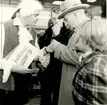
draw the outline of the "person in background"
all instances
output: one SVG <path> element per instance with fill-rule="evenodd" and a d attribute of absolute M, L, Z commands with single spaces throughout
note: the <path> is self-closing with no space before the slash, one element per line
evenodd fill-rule
<path fill-rule="evenodd" d="M 11 20 L 7 21 L 4 22 L 0 24 L 0 38 L 3 38 L 1 39 L 0 48 L 0 52 L 1 50 L 0 57 L 1 59 L 6 57 L 9 53 L 10 52 L 20 43 L 24 43 L 26 41 L 31 43 L 32 45 L 37 46 L 37 44 L 35 40 L 36 38 L 36 33 L 34 27 L 37 21 L 38 21 L 38 17 L 40 13 L 40 12 L 43 8 L 42 4 L 38 1 L 34 0 L 24 0 L 20 3 L 20 7 L 15 18 Z M 23 105 L 28 102 L 28 87 L 30 79 L 30 76 L 29 71 L 30 73 L 32 68 L 28 69 L 29 68 L 19 67 L 17 66 L 12 69 L 13 72 L 6 83 L 2 83 L 2 78 L 3 72 L 4 71 L 0 70 L 0 89 L 1 93 L 0 94 L 0 98 L 2 98 L 0 102 L 1 102 L 0 105 Z M 15 93 L 12 93 L 8 91 L 12 91 L 13 89 Z M 3 96 L 5 96 L 4 100 L 3 101 Z M 31 6 L 30 7 L 30 8 L 27 7 Z M 2 70 L 2 67 L 1 68 Z"/>
<path fill-rule="evenodd" d="M 75 105 L 106 105 L 107 103 L 107 90 L 106 92 L 107 86 L 107 49 L 107 31 L 106 33 L 107 28 L 106 25 L 107 21 L 104 17 L 103 20 L 101 17 L 100 19 L 96 18 L 86 22 L 86 23 L 81 26 L 80 36 L 78 41 L 76 45 L 75 46 L 75 50 L 77 50 L 84 53 L 80 56 L 79 60 L 81 64 L 80 67 L 77 68 L 77 70 L 74 75 L 73 84 L 73 97 Z"/>
<path fill-rule="evenodd" d="M 62 71 L 61 80 L 60 89 L 59 100 L 58 105 L 73 105 L 72 92 L 72 84 L 73 74 L 76 69 L 76 67 L 79 63 L 80 62 L 76 59 L 80 56 L 73 50 L 74 45 L 77 43 L 79 37 L 78 33 L 79 29 L 83 23 L 89 19 L 90 18 L 87 18 L 85 14 L 85 9 L 90 5 L 84 4 L 82 4 L 80 0 L 65 0 L 63 4 L 62 2 L 61 9 L 62 7 L 61 12 L 58 16 L 59 19 L 63 18 L 66 27 L 72 30 L 73 28 L 74 30 L 74 34 L 71 36 L 67 45 L 62 44 L 54 39 L 52 40 L 50 45 L 43 49 L 44 53 L 44 54 L 54 52 L 54 57 L 62 61 L 63 61 Z"/>
<path fill-rule="evenodd" d="M 106 15 L 106 0 L 94 0 L 96 1 L 90 0 L 88 0 L 82 3 L 86 3 L 90 5 L 86 10 L 86 15 L 91 18 L 95 18 L 98 17 L 96 18 L 101 17 L 105 17 Z"/>
<path fill-rule="evenodd" d="M 101 18 L 102 16 L 102 18 L 106 18 L 107 17 L 107 13 L 106 9 L 107 11 L 106 4 L 106 0 L 104 0 L 104 1 L 101 6 L 102 10 Z"/>
<path fill-rule="evenodd" d="M 41 88 L 41 100 L 40 105 L 58 105 L 59 90 L 60 86 L 61 73 L 62 69 L 62 62 L 59 60 L 55 58 L 54 57 L 54 53 L 51 53 L 50 56 L 50 62 L 48 66 L 47 67 L 46 69 L 45 67 L 43 71 L 41 67 L 41 71 L 43 72 L 39 72 L 38 74 L 39 80 L 40 78 Z M 43 48 L 44 46 L 48 46 L 53 38 L 54 39 L 55 39 L 61 43 L 65 45 L 69 44 L 68 43 L 69 38 L 72 36 L 73 32 L 73 30 L 67 29 L 64 23 L 63 24 L 63 20 L 60 20 L 60 21 L 52 26 L 48 26 L 50 27 L 45 31 L 45 33 L 41 38 L 40 36 L 39 42 L 40 48 Z"/>

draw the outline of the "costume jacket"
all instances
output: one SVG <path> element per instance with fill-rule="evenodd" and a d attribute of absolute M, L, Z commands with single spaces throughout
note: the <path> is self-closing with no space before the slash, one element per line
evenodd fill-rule
<path fill-rule="evenodd" d="M 14 20 L 11 20 L 7 21 L 3 23 L 5 28 L 5 37 L 4 46 L 3 53 L 3 57 L 6 57 L 19 43 L 18 35 L 17 35 L 19 30 L 18 27 L 19 26 L 14 26 L 13 24 Z M 2 77 L 3 73 L 1 69 L 0 71 L 0 89 L 9 90 L 13 90 L 14 88 L 14 80 L 12 76 L 11 75 L 6 83 L 2 83 Z M 35 45 L 33 44 L 35 44 L 36 33 L 34 29 L 32 29 L 31 32 L 30 32 L 33 38 L 33 41 L 32 39 L 31 44 Z"/>

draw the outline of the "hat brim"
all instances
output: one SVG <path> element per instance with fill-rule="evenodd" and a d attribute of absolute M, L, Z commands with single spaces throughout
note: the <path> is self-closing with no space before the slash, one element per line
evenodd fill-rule
<path fill-rule="evenodd" d="M 69 8 L 60 13 L 59 14 L 57 18 L 60 19 L 64 17 L 67 13 L 74 11 L 78 9 L 85 9 L 89 7 L 89 5 L 87 4 L 78 4 L 80 5 L 76 5 Z"/>

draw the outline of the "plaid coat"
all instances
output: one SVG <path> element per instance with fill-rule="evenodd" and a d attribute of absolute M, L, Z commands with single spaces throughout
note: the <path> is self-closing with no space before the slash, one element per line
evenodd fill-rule
<path fill-rule="evenodd" d="M 5 39 L 3 51 L 3 57 L 6 57 L 19 43 L 18 34 L 17 36 L 18 32 L 18 27 L 13 25 L 13 20 L 9 20 L 3 23 L 5 28 Z M 2 78 L 3 72 L 4 71 L 0 70 L 0 89 L 7 90 L 14 90 L 14 81 L 13 76 L 10 76 L 7 82 L 6 83 L 2 83 Z M 36 32 L 33 28 L 31 31 L 31 36 L 32 34 L 33 40 L 31 42 L 34 46 L 36 36 Z"/>
<path fill-rule="evenodd" d="M 99 52 L 95 52 L 91 54 L 91 55 L 84 59 L 83 64 L 83 65 L 75 74 L 73 82 L 73 96 L 75 103 L 75 105 L 107 105 L 107 54 L 103 54 Z"/>

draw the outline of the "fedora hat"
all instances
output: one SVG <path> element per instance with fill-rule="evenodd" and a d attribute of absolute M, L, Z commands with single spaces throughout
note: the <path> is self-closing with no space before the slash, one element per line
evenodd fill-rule
<path fill-rule="evenodd" d="M 64 17 L 67 13 L 74 11 L 78 9 L 84 9 L 88 8 L 89 5 L 87 4 L 82 4 L 80 0 L 65 0 L 60 6 L 61 11 L 58 16 L 57 18 L 60 19 Z"/>

